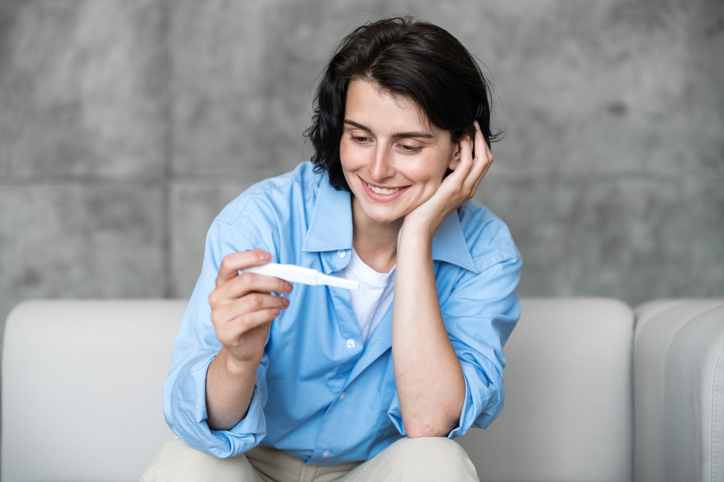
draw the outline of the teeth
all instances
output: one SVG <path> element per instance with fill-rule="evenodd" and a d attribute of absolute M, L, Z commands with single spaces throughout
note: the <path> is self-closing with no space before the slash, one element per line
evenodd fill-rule
<path fill-rule="evenodd" d="M 378 194 L 388 195 L 396 192 L 400 190 L 401 188 L 390 189 L 380 188 L 375 187 L 368 184 L 368 187 L 374 192 Z"/>

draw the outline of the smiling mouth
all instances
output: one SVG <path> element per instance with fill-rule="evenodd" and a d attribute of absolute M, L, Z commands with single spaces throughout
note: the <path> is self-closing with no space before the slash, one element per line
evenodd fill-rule
<path fill-rule="evenodd" d="M 387 188 L 380 188 L 367 184 L 367 185 L 371 191 L 377 194 L 386 195 L 392 194 L 397 192 L 401 190 L 401 188 L 385 189 Z"/>

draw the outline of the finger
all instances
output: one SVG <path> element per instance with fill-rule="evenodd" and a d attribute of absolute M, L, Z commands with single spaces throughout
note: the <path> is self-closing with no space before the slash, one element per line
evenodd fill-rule
<path fill-rule="evenodd" d="M 486 174 L 490 166 L 490 163 L 485 163 L 479 162 L 476 168 L 478 170 L 475 174 L 468 177 L 466 186 L 464 186 L 464 190 L 467 190 L 469 198 L 472 198 L 476 193 L 479 186 Z"/>
<path fill-rule="evenodd" d="M 461 184 L 469 174 L 473 166 L 473 146 L 470 138 L 467 136 L 460 141 L 460 162 L 455 168 L 453 172 L 449 177 L 456 176 L 452 179 L 459 179 Z"/>
<path fill-rule="evenodd" d="M 471 193 L 471 197 L 475 195 L 479 186 L 487 172 L 488 168 L 486 167 L 479 177 L 477 177 L 471 190 L 472 194 Z"/>
<path fill-rule="evenodd" d="M 279 278 L 253 273 L 242 273 L 224 284 L 217 287 L 211 295 L 209 301 L 212 306 L 225 300 L 231 300 L 240 298 L 251 292 L 277 293 L 290 294 L 293 288 L 291 284 Z"/>
<path fill-rule="evenodd" d="M 271 309 L 285 310 L 289 305 L 290 301 L 286 298 L 265 293 L 251 293 L 243 297 L 232 301 L 232 302 L 220 307 L 212 312 L 212 322 L 216 325 L 222 325 L 230 322 L 249 313 Z"/>
<path fill-rule="evenodd" d="M 268 263 L 271 259 L 271 255 L 257 248 L 252 251 L 239 252 L 230 254 L 224 257 L 220 266 L 216 281 L 217 286 L 230 280 L 238 275 L 238 271 L 249 267 L 262 265 Z"/>
<path fill-rule="evenodd" d="M 235 316 L 242 316 L 244 313 L 248 313 L 267 310 L 276 308 L 282 310 L 286 309 L 290 303 L 288 299 L 280 296 L 276 296 L 262 293 L 250 293 L 237 301 L 229 312 Z"/>
<path fill-rule="evenodd" d="M 475 121 L 476 132 L 475 135 L 475 161 L 472 175 L 473 179 L 479 182 L 488 170 L 493 159 L 492 153 L 484 137 L 477 121 Z"/>
<path fill-rule="evenodd" d="M 469 174 L 465 179 L 460 190 L 467 199 L 472 198 L 475 194 L 480 183 L 484 177 L 488 170 L 492 161 L 492 154 L 487 144 L 477 121 L 475 121 L 475 146 L 474 159 Z"/>
<path fill-rule="evenodd" d="M 246 313 L 218 327 L 216 334 L 218 340 L 225 346 L 236 346 L 245 333 L 250 331 L 274 320 L 279 315 L 280 311 L 277 307 L 250 313 Z"/>
<path fill-rule="evenodd" d="M 480 160 L 487 164 L 492 163 L 493 159 L 492 153 L 486 141 L 478 122 L 476 120 L 474 123 L 476 129 L 475 132 L 475 158 Z"/>
<path fill-rule="evenodd" d="M 461 179 L 460 186 L 462 188 L 470 186 L 473 179 L 479 175 L 479 165 L 480 163 L 476 155 L 474 158 L 474 149 L 473 138 L 467 137 L 461 141 L 461 158 L 465 160 L 461 162 L 460 167 L 464 167 L 461 173 L 465 176 Z"/>

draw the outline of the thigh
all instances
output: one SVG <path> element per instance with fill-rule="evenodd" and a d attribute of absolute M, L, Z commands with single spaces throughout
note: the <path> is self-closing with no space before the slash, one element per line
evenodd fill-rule
<path fill-rule="evenodd" d="M 394 443 L 375 457 L 362 464 L 340 480 L 344 482 L 360 482 L 372 480 L 382 482 L 437 482 L 445 480 L 453 480 L 457 482 L 479 481 L 474 465 L 464 449 L 453 440 L 440 437 L 427 437 L 425 438 L 404 438 Z"/>
<path fill-rule="evenodd" d="M 203 481 L 226 482 L 264 482 L 262 478 L 258 476 L 244 454 L 226 458 L 217 458 L 207 453 L 194 449 L 178 438 L 165 444 L 161 452 L 153 461 L 141 478 L 141 482 L 196 482 Z"/>
<path fill-rule="evenodd" d="M 313 481 L 318 482 L 333 482 L 338 480 L 361 463 L 353 462 L 329 466 L 325 466 L 305 464 L 301 461 L 283 451 L 269 447 L 258 446 L 246 452 L 247 458 L 257 473 L 264 481 L 285 482 Z"/>
<path fill-rule="evenodd" d="M 300 480 L 300 475 L 303 467 L 303 463 L 297 459 L 283 451 L 269 447 L 263 446 L 257 446 L 246 452 L 247 459 L 264 482 L 288 482 Z"/>

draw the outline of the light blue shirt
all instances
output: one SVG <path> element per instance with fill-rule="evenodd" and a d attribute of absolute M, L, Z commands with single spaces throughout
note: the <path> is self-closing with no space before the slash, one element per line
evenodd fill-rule
<path fill-rule="evenodd" d="M 222 260 L 227 254 L 259 248 L 272 254 L 272 261 L 314 268 L 326 274 L 334 274 L 349 264 L 353 235 L 350 193 L 331 188 L 326 174 L 314 173 L 311 163 L 301 163 L 293 172 L 256 184 L 230 203 L 218 216 L 208 232 L 202 270 L 175 341 L 169 374 L 164 385 L 163 409 L 170 429 L 191 446 L 222 458 L 238 454 L 260 444 L 283 450 L 306 463 L 328 465 L 369 459 L 405 435 L 395 381 L 391 348 L 392 307 L 363 344 L 347 290 L 323 286 L 294 285 L 289 306 L 272 324 L 247 416 L 229 431 L 211 431 L 206 423 L 205 382 L 208 366 L 222 346 L 215 336 L 208 300 Z M 451 341 L 461 363 L 466 385 L 465 400 L 458 424 L 447 437 L 462 436 L 471 426 L 486 427 L 499 415 L 503 404 L 504 344 L 518 320 L 520 311 L 517 289 L 522 261 L 506 225 L 485 208 L 467 202 L 445 220 L 433 238 L 432 253 L 441 311 Z"/>

